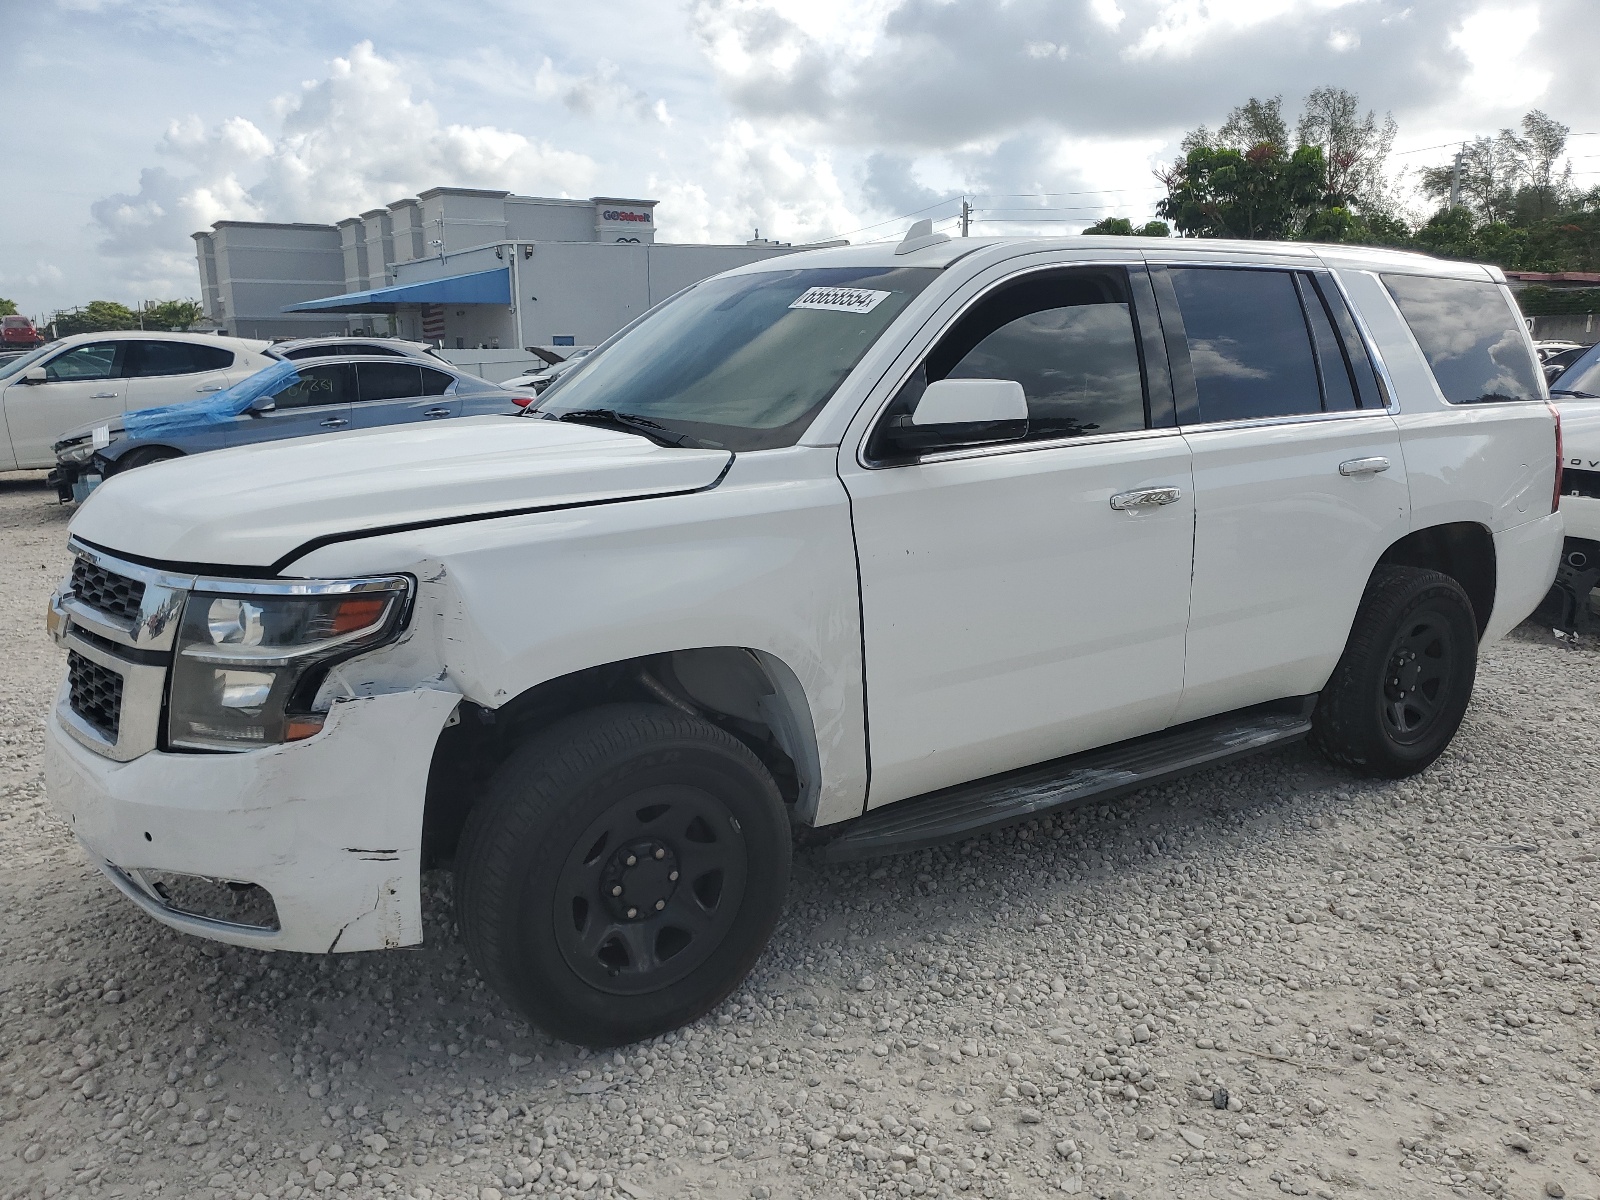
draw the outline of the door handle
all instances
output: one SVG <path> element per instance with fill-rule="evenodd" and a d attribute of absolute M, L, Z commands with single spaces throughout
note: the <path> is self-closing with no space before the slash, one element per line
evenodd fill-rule
<path fill-rule="evenodd" d="M 1112 509 L 1119 511 L 1139 511 L 1145 509 L 1158 507 L 1174 503 L 1182 497 L 1181 489 L 1175 486 L 1163 486 L 1133 490 L 1112 495 L 1109 502 Z"/>
<path fill-rule="evenodd" d="M 1340 463 L 1338 470 L 1341 475 L 1347 477 L 1353 477 L 1376 474 L 1388 470 L 1391 464 L 1388 458 L 1380 456 L 1370 457 L 1350 460 Z"/>
<path fill-rule="evenodd" d="M 91 398 L 117 398 L 120 393 L 113 391 L 92 394 Z"/>
<path fill-rule="evenodd" d="M 423 415 L 428 418 L 435 418 L 448 417 L 451 411 L 447 408 L 433 408 L 425 411 Z"/>
<path fill-rule="evenodd" d="M 349 424 L 348 419 L 338 418 L 329 418 L 320 422 L 320 426 L 324 428 L 338 428 Z"/>
<path fill-rule="evenodd" d="M 199 385 L 194 390 L 201 393 L 216 392 L 223 390 L 224 385 L 218 384 L 208 384 L 206 385 Z"/>

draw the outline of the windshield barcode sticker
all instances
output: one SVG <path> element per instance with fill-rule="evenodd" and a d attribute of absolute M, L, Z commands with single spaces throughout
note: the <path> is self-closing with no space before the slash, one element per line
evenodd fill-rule
<path fill-rule="evenodd" d="M 805 309 L 862 313 L 868 313 L 892 293 L 888 291 L 846 288 L 814 287 L 805 292 L 788 307 L 792 309 Z"/>

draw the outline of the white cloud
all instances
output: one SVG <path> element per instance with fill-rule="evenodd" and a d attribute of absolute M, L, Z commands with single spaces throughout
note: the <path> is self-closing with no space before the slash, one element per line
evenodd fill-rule
<path fill-rule="evenodd" d="M 594 160 L 492 125 L 445 124 L 432 104 L 413 95 L 416 72 L 380 55 L 368 41 L 333 61 L 324 79 L 308 81 L 273 105 L 280 128 L 271 136 L 243 117 L 229 117 L 210 129 L 194 116 L 171 122 L 156 151 L 171 164 L 144 168 L 137 192 L 111 195 L 90 206 L 103 253 L 128 260 L 124 274 L 141 289 L 192 291 L 194 268 L 189 234 L 222 219 L 330 222 L 439 184 L 498 187 L 560 195 L 587 194 L 597 175 Z"/>

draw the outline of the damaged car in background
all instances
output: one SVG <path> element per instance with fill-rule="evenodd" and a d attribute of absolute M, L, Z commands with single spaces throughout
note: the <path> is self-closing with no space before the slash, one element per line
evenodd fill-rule
<path fill-rule="evenodd" d="M 507 395 L 506 389 L 440 363 L 422 363 L 411 358 L 355 355 L 278 362 L 207 399 L 136 411 L 75 430 L 55 443 L 56 467 L 47 479 L 63 502 L 81 501 L 106 478 L 138 467 L 226 447 L 463 416 L 514 412 L 519 397 Z"/>

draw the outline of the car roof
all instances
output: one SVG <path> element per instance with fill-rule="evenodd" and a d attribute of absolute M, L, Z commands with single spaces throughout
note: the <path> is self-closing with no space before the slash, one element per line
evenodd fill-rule
<path fill-rule="evenodd" d="M 1131 236 L 1077 235 L 916 239 L 904 254 L 899 250 L 908 243 L 888 241 L 806 250 L 750 263 L 724 273 L 730 276 L 786 270 L 837 267 L 918 267 L 942 269 L 969 255 L 982 254 L 986 262 L 1003 259 L 1022 253 L 1067 250 L 1083 253 L 1136 251 L 1162 256 L 1191 253 L 1236 256 L 1242 259 L 1296 259 L 1308 264 L 1427 273 L 1504 281 L 1497 267 L 1441 259 L 1411 251 L 1321 243 L 1189 238 L 1151 238 Z"/>
<path fill-rule="evenodd" d="M 108 340 L 154 340 L 169 341 L 176 340 L 205 345 L 220 345 L 261 353 L 269 347 L 270 343 L 264 340 L 238 338 L 229 336 L 185 331 L 108 330 L 67 335 L 50 344 L 61 346 Z"/>

